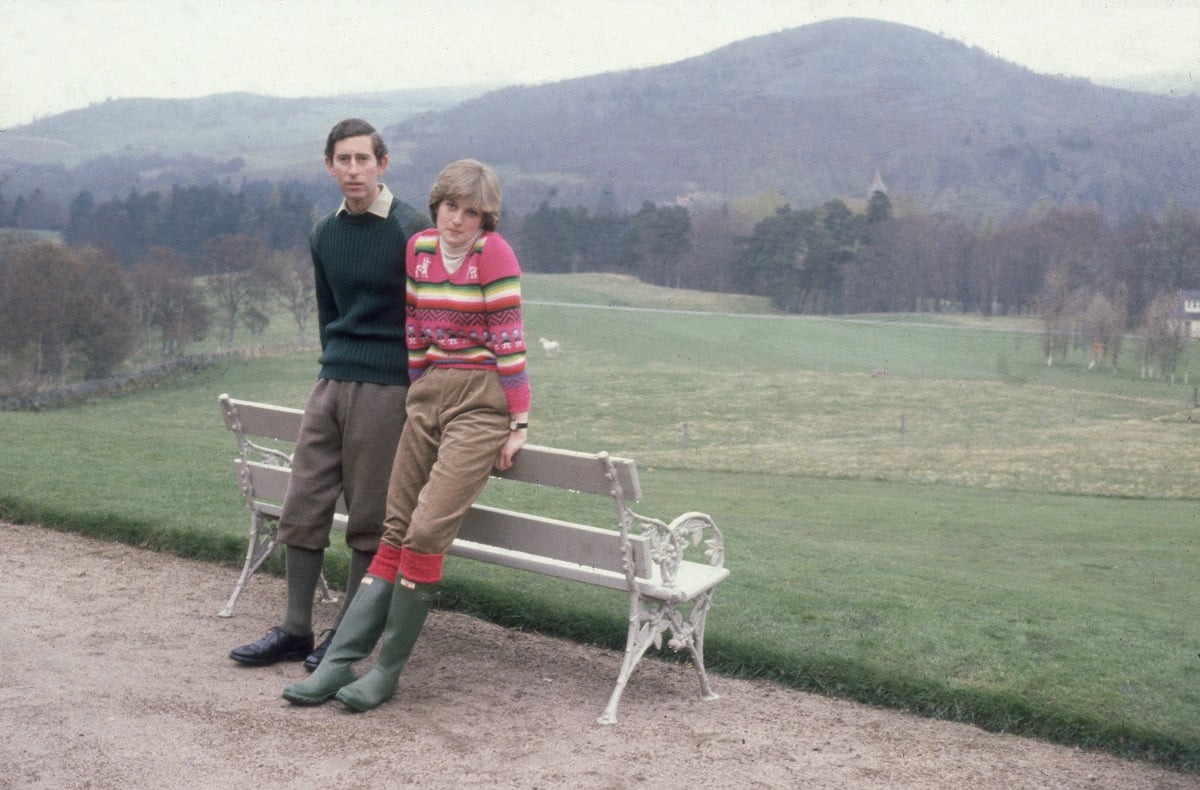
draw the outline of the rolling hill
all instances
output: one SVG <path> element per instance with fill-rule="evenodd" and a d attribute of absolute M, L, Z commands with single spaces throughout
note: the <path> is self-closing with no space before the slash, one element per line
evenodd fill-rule
<path fill-rule="evenodd" d="M 629 209 L 644 199 L 667 200 L 683 195 L 716 201 L 775 189 L 800 206 L 813 206 L 833 196 L 863 196 L 877 168 L 894 195 L 909 196 L 928 209 L 975 214 L 1000 213 L 1040 203 L 1095 203 L 1114 215 L 1159 210 L 1170 202 L 1200 206 L 1196 185 L 1200 171 L 1200 101 L 1132 92 L 1034 73 L 959 43 L 900 24 L 846 18 L 746 40 L 696 58 L 656 68 L 577 79 L 546 86 L 504 88 L 469 100 L 452 110 L 410 118 L 387 130 L 391 138 L 405 141 L 419 181 L 426 181 L 432 166 L 468 152 L 507 170 L 509 192 L 519 189 L 527 203 L 557 188 L 560 203 L 589 205 L 610 201 Z"/>
<path fill-rule="evenodd" d="M 469 155 L 497 165 L 504 179 L 507 210 L 522 214 L 549 197 L 559 205 L 636 209 L 643 200 L 719 202 L 776 192 L 801 208 L 837 197 L 862 198 L 878 170 L 892 195 L 924 210 L 997 217 L 1040 204 L 1096 204 L 1112 216 L 1160 212 L 1169 205 L 1200 209 L 1200 99 L 1138 92 L 1036 73 L 950 39 L 904 25 L 863 19 L 836 19 L 741 41 L 698 57 L 654 68 L 608 73 L 550 84 L 282 100 L 239 94 L 192 100 L 120 100 L 48 118 L 0 135 L 0 178 L 8 200 L 37 186 L 67 203 L 83 188 L 100 197 L 182 182 L 268 178 L 328 185 L 316 159 L 324 132 L 339 117 L 362 114 L 383 129 L 394 154 L 388 180 L 396 191 L 418 201 L 442 164 Z"/>

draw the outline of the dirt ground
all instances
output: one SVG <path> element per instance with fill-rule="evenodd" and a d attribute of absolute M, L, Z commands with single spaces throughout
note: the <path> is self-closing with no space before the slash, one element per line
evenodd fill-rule
<path fill-rule="evenodd" d="M 690 668 L 647 658 L 626 689 L 617 726 L 596 725 L 620 667 L 620 653 L 508 630 L 458 614 L 434 611 L 392 701 L 369 713 L 352 714 L 335 701 L 318 708 L 294 708 L 279 696 L 284 685 L 305 675 L 299 663 L 245 669 L 226 658 L 232 646 L 259 637 L 278 620 L 284 595 L 282 580 L 266 576 L 254 578 L 233 619 L 216 617 L 236 578 L 234 570 L 32 526 L 0 526 L 0 601 L 0 767 L 0 788 L 256 787 L 583 788 L 673 787 L 738 788 L 1200 788 L 1200 778 L 1068 748 L 834 700 L 762 683 L 712 677 L 720 700 L 703 702 Z M 333 606 L 318 606 L 318 617 L 328 621 Z"/>

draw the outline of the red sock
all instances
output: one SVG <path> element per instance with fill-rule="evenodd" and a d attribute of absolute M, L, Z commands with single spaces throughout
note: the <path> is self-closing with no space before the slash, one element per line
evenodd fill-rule
<path fill-rule="evenodd" d="M 444 558 L 444 554 L 428 554 L 416 552 L 407 548 L 402 551 L 399 566 L 400 574 L 403 578 L 413 582 L 431 584 L 439 582 L 442 578 L 442 570 Z"/>
<path fill-rule="evenodd" d="M 386 543 L 381 542 L 375 555 L 367 570 L 368 574 L 375 576 L 389 583 L 394 584 L 398 574 L 402 559 L 402 551 Z"/>

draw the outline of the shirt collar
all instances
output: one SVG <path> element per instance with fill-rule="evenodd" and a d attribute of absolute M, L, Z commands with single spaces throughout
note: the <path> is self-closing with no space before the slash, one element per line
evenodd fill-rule
<path fill-rule="evenodd" d="M 393 198 L 392 194 L 386 185 L 380 183 L 380 189 L 378 195 L 365 212 L 375 215 L 381 218 L 387 218 L 389 213 L 391 203 Z M 344 198 L 336 213 L 338 215 L 349 212 Z"/>

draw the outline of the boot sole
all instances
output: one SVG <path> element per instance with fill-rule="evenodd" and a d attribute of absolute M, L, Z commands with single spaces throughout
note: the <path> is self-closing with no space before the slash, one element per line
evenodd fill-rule
<path fill-rule="evenodd" d="M 323 704 L 333 698 L 333 694 L 320 698 L 307 697 L 299 695 L 291 694 L 285 689 L 282 695 L 287 701 L 295 705 L 302 706 L 317 706 Z"/>
<path fill-rule="evenodd" d="M 375 708 L 389 701 L 394 695 L 390 695 L 381 701 L 376 705 L 365 705 L 356 699 L 343 695 L 339 692 L 332 697 L 352 711 L 358 713 L 366 712 Z"/>

